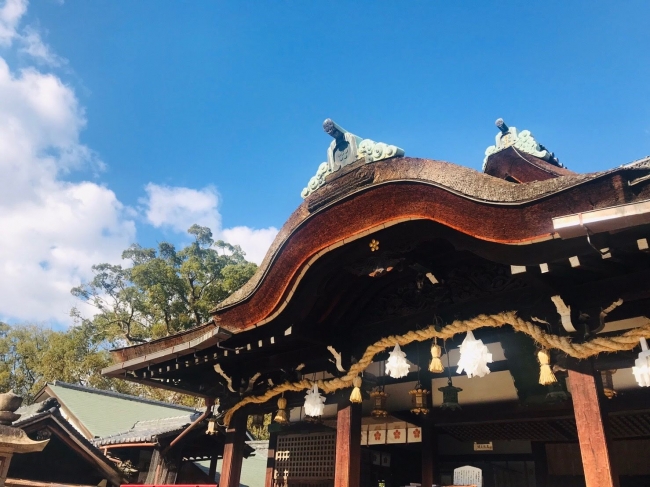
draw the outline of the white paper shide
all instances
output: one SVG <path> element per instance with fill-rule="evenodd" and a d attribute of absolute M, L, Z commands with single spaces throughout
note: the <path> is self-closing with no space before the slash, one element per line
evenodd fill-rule
<path fill-rule="evenodd" d="M 312 389 L 308 391 L 305 397 L 305 401 L 304 408 L 306 415 L 312 417 L 317 417 L 322 416 L 324 411 L 324 407 L 325 397 L 319 393 L 318 388 L 316 384 L 314 384 Z"/>
<path fill-rule="evenodd" d="M 406 359 L 406 354 L 402 351 L 398 343 L 390 353 L 388 359 L 386 362 L 385 369 L 387 374 L 392 378 L 399 378 L 404 377 L 408 374 L 410 367 Z"/>
<path fill-rule="evenodd" d="M 631 369 L 640 387 L 650 387 L 650 353 L 647 342 L 645 338 L 641 338 L 640 341 L 642 350 L 635 362 L 635 366 Z"/>
<path fill-rule="evenodd" d="M 475 376 L 482 377 L 490 373 L 487 364 L 493 362 L 492 355 L 488 350 L 488 347 L 483 344 L 482 340 L 477 340 L 471 331 L 468 331 L 466 337 L 460 347 L 460 360 L 459 358 L 457 373 L 466 372 L 468 379 Z"/>

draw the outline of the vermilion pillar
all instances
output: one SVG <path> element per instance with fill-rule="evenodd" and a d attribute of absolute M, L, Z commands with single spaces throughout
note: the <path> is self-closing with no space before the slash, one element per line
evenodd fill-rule
<path fill-rule="evenodd" d="M 219 483 L 220 487 L 239 487 L 241 471 L 246 435 L 246 425 L 247 415 L 240 412 L 234 415 L 229 426 L 226 431 L 226 435 L 225 442 L 221 474 Z"/>
<path fill-rule="evenodd" d="M 334 487 L 359 487 L 360 483 L 361 423 L 361 404 L 347 403 L 338 407 L 337 419 L 335 478 Z"/>
<path fill-rule="evenodd" d="M 592 362 L 588 360 L 575 362 L 569 372 L 570 386 L 585 478 L 586 487 L 619 487 L 619 480 L 609 450 L 607 435 L 607 417 L 602 404 L 603 397 L 600 376 L 595 373 Z"/>

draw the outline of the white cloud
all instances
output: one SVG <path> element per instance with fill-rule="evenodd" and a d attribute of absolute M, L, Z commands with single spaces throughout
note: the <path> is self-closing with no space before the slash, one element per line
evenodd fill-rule
<path fill-rule="evenodd" d="M 244 226 L 239 226 L 222 230 L 219 238 L 233 245 L 240 245 L 246 254 L 247 260 L 260 264 L 264 258 L 275 237 L 278 233 L 278 229 L 274 227 L 270 227 L 261 229 L 254 229 Z"/>
<path fill-rule="evenodd" d="M 66 64 L 68 61 L 64 59 L 52 52 L 49 46 L 43 42 L 40 33 L 31 27 L 27 27 L 20 39 L 23 45 L 20 50 L 20 51 L 29 55 L 39 62 L 50 66 L 57 67 Z"/>
<path fill-rule="evenodd" d="M 125 217 L 125 209 L 111 190 L 92 182 L 70 183 L 61 178 L 72 169 L 101 167 L 102 163 L 92 150 L 80 143 L 79 135 L 86 123 L 84 113 L 72 89 L 64 84 L 57 76 L 30 68 L 16 72 L 0 57 L 0 195 L 0 319 L 67 322 L 70 308 L 76 303 L 69 290 L 92 276 L 91 265 L 101 262 L 119 262 L 121 253 L 135 238 L 135 223 Z M 8 46 L 17 35 L 16 29 L 27 2 L 8 0 L 0 10 L 0 42 Z"/>
<path fill-rule="evenodd" d="M 151 183 L 144 188 L 148 196 L 140 201 L 145 207 L 145 215 L 148 223 L 157 228 L 166 228 L 178 233 L 185 233 L 192 224 L 210 227 L 216 239 L 221 239 L 232 244 L 240 245 L 246 254 L 247 260 L 260 264 L 278 231 L 275 227 L 260 229 L 253 229 L 245 226 L 223 229 L 221 223 L 222 219 L 218 209 L 219 199 L 216 189 L 211 186 L 198 190 L 182 187 L 176 187 L 162 186 Z"/>
<path fill-rule="evenodd" d="M 148 196 L 140 201 L 146 205 L 146 217 L 148 222 L 156 228 L 168 228 L 179 233 L 184 233 L 194 223 L 211 228 L 215 232 L 221 227 L 221 217 L 217 210 L 218 202 L 218 196 L 215 188 L 209 187 L 199 190 L 181 187 L 162 186 L 150 183 L 144 188 Z"/>
<path fill-rule="evenodd" d="M 5 46 L 9 46 L 18 35 L 17 28 L 20 21 L 27 9 L 28 0 L 6 0 L 0 9 L 0 45 Z"/>
<path fill-rule="evenodd" d="M 33 66 L 18 70 L 13 68 L 0 56 L 0 245 L 0 320 L 68 323 L 70 308 L 80 303 L 69 293 L 71 288 L 92 278 L 92 265 L 103 262 L 121 263 L 121 251 L 136 240 L 135 211 L 123 205 L 112 190 L 94 182 L 71 182 L 64 179 L 71 171 L 82 169 L 98 173 L 104 166 L 98 155 L 80 141 L 80 134 L 86 124 L 85 113 L 73 90 L 56 75 Z M 252 261 L 260 262 L 277 231 L 274 227 L 263 229 L 240 227 L 222 230 L 218 194 L 214 188 L 192 189 L 148 184 L 145 189 L 146 221 L 156 227 L 184 233 L 193 222 L 212 228 L 216 237 L 241 245 Z M 31 28 L 21 28 L 20 21 L 26 10 L 27 0 L 8 0 L 0 5 L 0 47 L 21 51 L 40 66 L 55 67 L 65 63 L 44 44 L 39 33 Z"/>

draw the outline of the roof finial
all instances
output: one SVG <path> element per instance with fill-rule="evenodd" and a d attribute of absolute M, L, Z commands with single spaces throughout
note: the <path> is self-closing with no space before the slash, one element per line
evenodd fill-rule
<path fill-rule="evenodd" d="M 336 140 L 340 140 L 344 138 L 344 134 L 348 132 L 343 128 L 337 124 L 331 119 L 327 118 L 323 123 L 323 128 L 325 132 Z"/>
<path fill-rule="evenodd" d="M 327 162 L 322 163 L 319 167 L 316 175 L 309 180 L 307 187 L 303 189 L 301 196 L 305 198 L 325 184 L 325 180 L 329 175 L 337 172 L 343 167 L 362 160 L 368 163 L 391 158 L 404 156 L 404 152 L 401 148 L 391 145 L 359 137 L 349 132 L 328 117 L 323 123 L 324 131 L 333 138 L 327 151 Z"/>
<path fill-rule="evenodd" d="M 498 118 L 495 123 L 495 124 L 502 134 L 504 134 L 508 133 L 509 129 L 509 128 L 506 124 L 502 118 Z"/>

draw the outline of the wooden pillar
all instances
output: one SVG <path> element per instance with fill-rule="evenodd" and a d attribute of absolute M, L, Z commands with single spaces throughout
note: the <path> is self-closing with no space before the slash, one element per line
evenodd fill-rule
<path fill-rule="evenodd" d="M 160 449 L 155 449 L 153 452 L 148 473 L 145 482 L 148 484 L 174 484 L 180 465 L 180 459 L 179 455 L 173 452 L 163 455 Z"/>
<path fill-rule="evenodd" d="M 573 363 L 569 373 L 570 387 L 572 398 L 585 479 L 587 487 L 619 487 L 618 475 L 613 464 L 613 460 L 609 452 L 607 433 L 607 417 L 603 407 L 602 383 L 599 374 L 595 373 L 591 359 Z"/>
<path fill-rule="evenodd" d="M 220 487 L 239 487 L 241 471 L 246 435 L 247 414 L 240 412 L 234 415 L 226 432 L 221 474 L 219 483 Z"/>
<path fill-rule="evenodd" d="M 218 455 L 216 452 L 211 458 L 209 467 L 209 471 L 208 476 L 209 476 L 211 481 L 215 481 L 217 462 L 218 464 Z"/>
<path fill-rule="evenodd" d="M 338 406 L 337 419 L 336 455 L 334 487 L 359 487 L 360 483 L 361 421 L 361 404 L 351 403 Z"/>
<path fill-rule="evenodd" d="M 535 477 L 535 487 L 549 487 L 548 480 L 548 465 L 546 449 L 546 444 L 542 442 L 531 442 L 534 463 Z"/>
<path fill-rule="evenodd" d="M 265 487 L 273 487 L 274 480 L 275 462 L 275 457 L 277 445 L 278 432 L 271 432 L 269 439 L 269 445 L 267 457 L 267 461 L 265 481 Z"/>
<path fill-rule="evenodd" d="M 422 487 L 431 487 L 434 482 L 435 476 L 435 467 L 437 452 L 437 435 L 436 437 L 433 421 L 429 418 L 425 418 L 422 425 L 422 444 L 421 442 L 422 468 L 421 481 Z"/>

